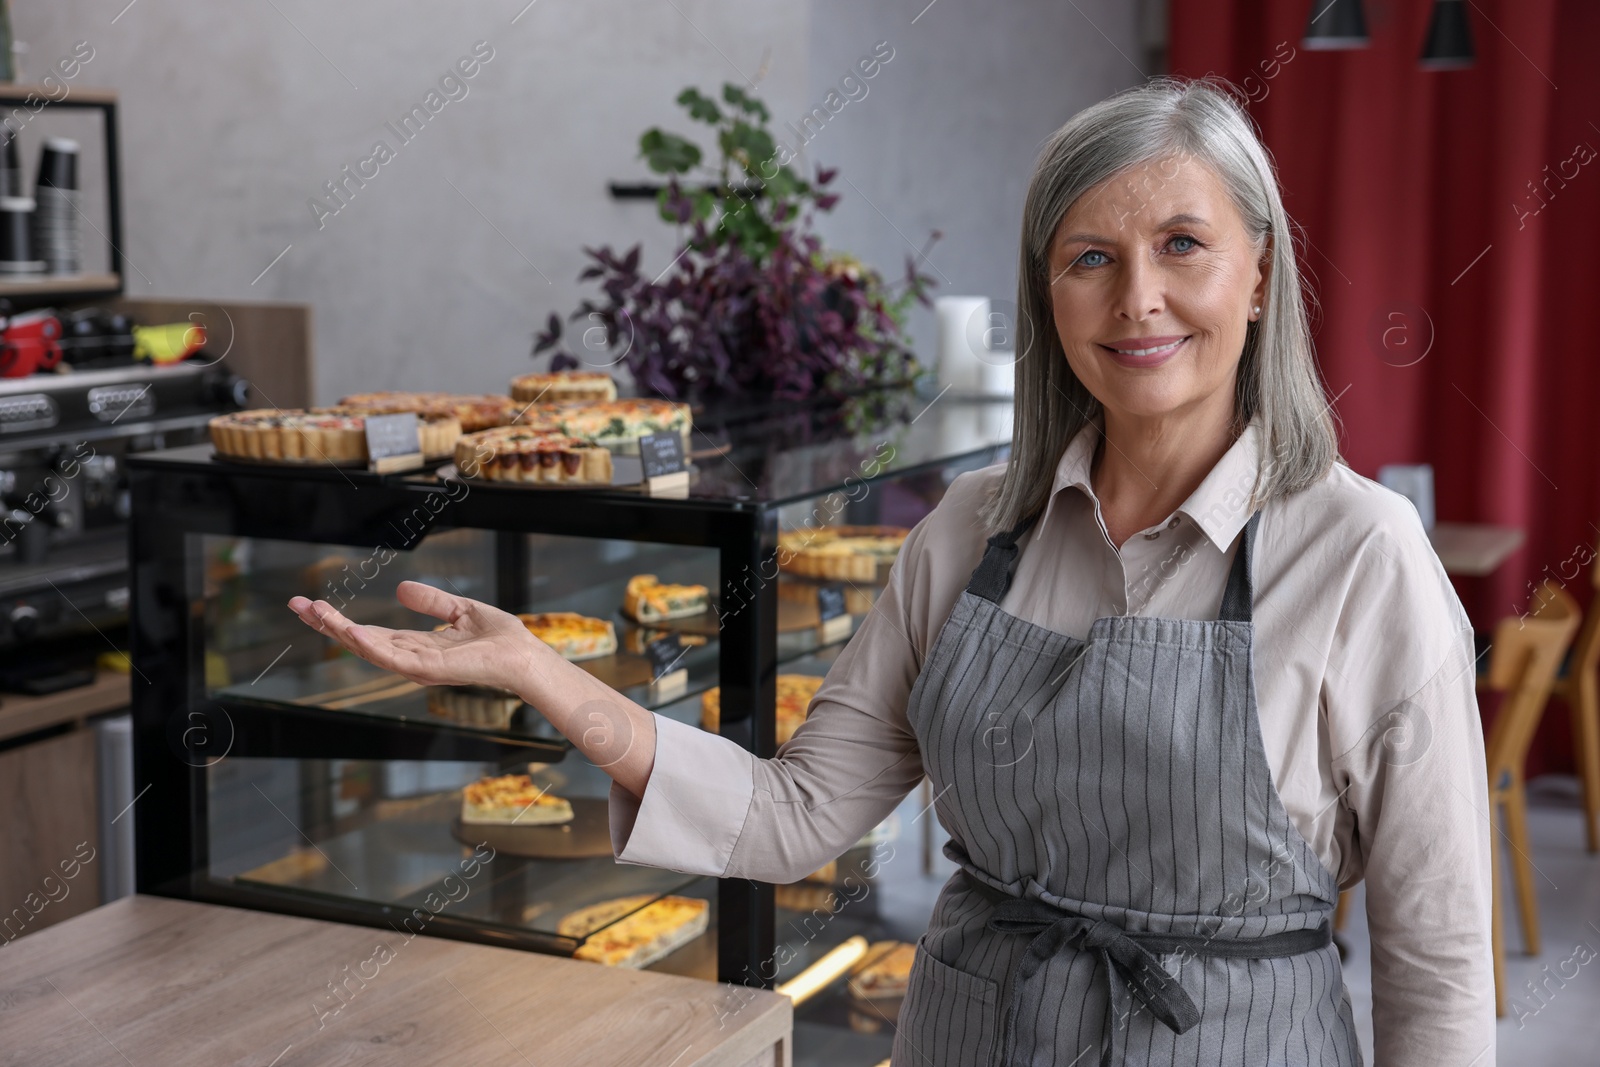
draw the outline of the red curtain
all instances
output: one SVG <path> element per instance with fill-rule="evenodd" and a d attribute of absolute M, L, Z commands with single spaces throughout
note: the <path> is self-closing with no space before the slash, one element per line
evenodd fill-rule
<path fill-rule="evenodd" d="M 1305 235 L 1298 251 L 1321 309 L 1314 317 L 1322 372 L 1342 424 L 1342 451 L 1355 471 L 1373 478 L 1382 463 L 1431 463 L 1435 469 L 1438 519 L 1495 523 L 1524 529 L 1526 544 L 1489 578 L 1457 580 L 1457 588 L 1478 629 L 1529 609 L 1530 582 L 1556 577 L 1587 607 L 1592 595 L 1589 559 L 1600 529 L 1600 240 L 1600 5 L 1592 0 L 1467 0 L 1478 61 L 1468 70 L 1430 73 L 1418 67 L 1433 0 L 1365 0 L 1371 46 L 1355 51 L 1315 52 L 1300 44 L 1313 0 L 1170 0 L 1169 63 L 1174 75 L 1221 75 L 1241 87 L 1279 169 L 1287 210 Z M 1554 704 L 1529 770 L 1570 768 L 1568 717 Z"/>

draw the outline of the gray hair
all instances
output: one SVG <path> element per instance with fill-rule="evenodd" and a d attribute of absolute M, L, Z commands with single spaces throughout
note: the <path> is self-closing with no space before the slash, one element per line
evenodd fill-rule
<path fill-rule="evenodd" d="M 1261 419 L 1261 473 L 1252 493 L 1251 508 L 1316 483 L 1339 458 L 1335 429 L 1315 363 L 1308 315 L 1291 232 L 1273 165 L 1252 124 L 1224 82 L 1160 78 L 1111 97 L 1076 114 L 1048 140 L 1036 164 L 1024 205 L 1018 273 L 1014 421 L 1011 457 L 996 494 L 979 514 L 989 533 L 1010 529 L 1044 507 L 1061 454 L 1076 434 L 1101 414 L 1101 406 L 1071 370 L 1053 323 L 1048 257 L 1056 231 L 1071 205 L 1086 191 L 1130 167 L 1176 156 L 1192 157 L 1210 166 L 1222 181 L 1258 248 L 1270 237 L 1270 270 L 1267 295 L 1260 319 L 1248 325 L 1237 378 L 1233 432 L 1237 435 L 1255 418 Z"/>

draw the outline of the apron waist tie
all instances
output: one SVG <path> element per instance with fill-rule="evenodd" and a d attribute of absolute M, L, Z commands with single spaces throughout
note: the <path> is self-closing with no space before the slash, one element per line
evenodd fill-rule
<path fill-rule="evenodd" d="M 1131 997 L 1136 997 L 1168 1028 L 1181 1035 L 1200 1021 L 1200 1011 L 1183 986 L 1161 966 L 1158 954 L 1182 953 L 1218 957 L 1271 958 L 1295 956 L 1322 948 L 1333 942 L 1329 925 L 1257 937 L 1222 939 L 1195 934 L 1169 934 L 1127 931 L 1113 922 L 1088 918 L 1033 899 L 1016 898 L 972 880 L 997 905 L 987 924 L 995 932 L 1035 935 L 1014 968 L 1004 1015 L 1002 1067 L 1013 1067 L 1020 984 L 1035 976 L 1065 945 L 1094 954 L 1099 960 L 1109 987 L 1105 1040 L 1100 1061 L 1103 1067 L 1119 1065 L 1117 1034 L 1131 1015 Z"/>

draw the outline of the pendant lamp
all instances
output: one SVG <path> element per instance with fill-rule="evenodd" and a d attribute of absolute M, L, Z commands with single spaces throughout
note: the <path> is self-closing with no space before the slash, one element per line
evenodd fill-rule
<path fill-rule="evenodd" d="M 1420 66 L 1428 70 L 1464 69 L 1473 65 L 1475 57 L 1468 17 L 1462 0 L 1435 0 L 1425 45 L 1420 58 Z"/>
<path fill-rule="evenodd" d="M 1370 45 L 1361 0 L 1313 0 L 1302 44 L 1305 48 L 1316 50 L 1339 50 L 1363 48 Z"/>

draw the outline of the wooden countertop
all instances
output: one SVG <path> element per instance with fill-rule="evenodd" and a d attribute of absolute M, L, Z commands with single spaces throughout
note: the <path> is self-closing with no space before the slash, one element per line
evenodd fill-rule
<path fill-rule="evenodd" d="M 147 896 L 133 896 L 0 946 L 0 1058 L 17 1063 L 307 1067 L 311 1065 L 418 1064 L 661 1067 L 788 1067 L 793 1008 L 787 996 L 674 976 L 612 969 L 595 964 L 397 932 Z M 341 983 L 342 999 L 328 985 Z"/>
<path fill-rule="evenodd" d="M 1524 535 L 1520 529 L 1477 523 L 1437 522 L 1429 534 L 1429 538 L 1447 573 L 1461 576 L 1476 577 L 1490 574 L 1523 543 Z"/>
<path fill-rule="evenodd" d="M 98 671 L 95 683 L 43 696 L 29 696 L 6 693 L 0 695 L 0 741 L 88 717 L 128 707 L 131 700 L 129 675 L 111 671 Z"/>

